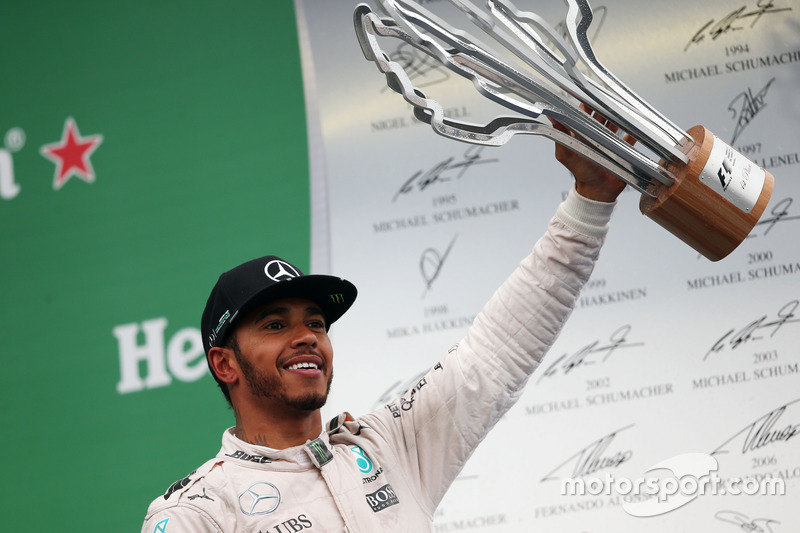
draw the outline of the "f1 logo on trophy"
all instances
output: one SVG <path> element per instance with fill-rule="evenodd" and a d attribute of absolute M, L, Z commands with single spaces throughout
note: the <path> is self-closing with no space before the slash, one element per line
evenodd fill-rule
<path fill-rule="evenodd" d="M 438 134 L 464 142 L 500 146 L 517 134 L 540 134 L 568 147 L 603 166 L 642 194 L 639 210 L 712 261 L 726 257 L 748 236 L 766 208 L 774 186 L 774 177 L 700 125 L 684 132 L 633 92 L 602 65 L 595 54 L 586 33 L 593 21 L 593 11 L 586 0 L 566 0 L 566 39 L 537 14 L 518 10 L 509 0 L 486 0 L 486 11 L 465 0 L 450 0 L 480 31 L 502 47 L 499 54 L 462 29 L 455 28 L 417 3 L 409 0 L 378 0 L 384 13 L 380 17 L 365 4 L 359 4 L 354 11 L 355 30 L 364 55 L 386 75 L 387 85 L 413 106 L 415 117 L 430 124 Z M 414 86 L 404 69 L 380 48 L 378 37 L 398 38 L 468 80 L 485 97 L 518 114 L 513 116 L 500 116 L 483 125 L 464 122 L 444 116 L 443 107 Z M 589 107 L 617 128 L 608 129 L 580 108 Z M 548 116 L 577 134 L 578 139 L 553 128 Z M 637 141 L 634 146 L 622 139 L 625 133 Z"/>

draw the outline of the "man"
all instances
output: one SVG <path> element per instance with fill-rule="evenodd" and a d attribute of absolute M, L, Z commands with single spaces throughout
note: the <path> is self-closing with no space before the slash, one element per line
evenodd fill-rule
<path fill-rule="evenodd" d="M 305 276 L 290 264 L 273 256 L 252 260 L 221 275 L 208 300 L 201 325 L 210 370 L 234 409 L 236 425 L 224 432 L 220 454 L 172 486 L 150 505 L 142 532 L 153 533 L 257 531 L 263 533 L 324 532 L 430 532 L 435 509 L 477 445 L 519 395 L 524 384 L 556 338 L 596 260 L 616 198 L 625 187 L 620 180 L 559 145 L 555 157 L 575 175 L 575 185 L 533 251 L 488 302 L 467 333 L 410 391 L 380 410 L 356 419 L 346 412 L 323 426 L 320 411 L 327 397 L 333 373 L 333 353 L 327 330 L 353 303 L 357 291 L 350 282 L 330 276 Z"/>

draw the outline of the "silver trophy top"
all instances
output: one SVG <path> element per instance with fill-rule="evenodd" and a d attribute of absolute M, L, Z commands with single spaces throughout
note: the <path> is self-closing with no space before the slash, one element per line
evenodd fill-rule
<path fill-rule="evenodd" d="M 355 29 L 363 52 L 386 76 L 387 84 L 413 106 L 416 117 L 430 124 L 437 133 L 460 141 L 493 146 L 501 145 L 517 134 L 543 135 L 569 147 L 601 165 L 644 194 L 654 197 L 656 188 L 673 185 L 674 178 L 665 163 L 683 165 L 689 161 L 685 153 L 693 143 L 691 138 L 621 82 L 601 64 L 593 50 L 587 34 L 594 18 L 591 8 L 586 0 L 568 0 L 564 21 L 566 36 L 562 36 L 538 14 L 518 10 L 510 1 L 487 0 L 485 10 L 466 0 L 450 0 L 478 30 L 492 40 L 485 44 L 463 29 L 454 27 L 419 4 L 409 0 L 378 0 L 384 15 L 379 16 L 366 4 L 357 5 L 354 14 Z M 400 39 L 471 82 L 482 95 L 516 113 L 497 117 L 486 124 L 473 124 L 446 117 L 440 104 L 415 87 L 401 65 L 391 59 L 380 46 L 379 37 Z M 614 134 L 582 110 L 581 103 L 597 112 L 620 129 Z M 548 117 L 562 123 L 579 136 L 578 140 L 553 128 Z M 622 140 L 623 131 L 637 140 L 637 148 Z"/>

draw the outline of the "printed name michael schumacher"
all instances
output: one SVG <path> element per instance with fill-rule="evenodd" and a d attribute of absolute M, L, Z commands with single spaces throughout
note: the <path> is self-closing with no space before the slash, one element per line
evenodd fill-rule
<path fill-rule="evenodd" d="M 780 66 L 800 62 L 800 50 L 793 51 L 753 58 L 747 58 L 730 62 L 724 63 L 724 70 L 719 64 L 713 64 L 702 67 L 692 67 L 664 74 L 665 83 L 672 83 L 681 82 L 733 73 L 745 72 L 762 68 Z"/>
<path fill-rule="evenodd" d="M 800 273 L 800 262 L 796 262 L 779 265 L 769 265 L 748 270 L 746 274 L 736 271 L 723 274 L 718 274 L 697 278 L 687 281 L 687 290 L 708 288 L 718 286 L 733 284 L 788 275 L 794 275 Z"/>
<path fill-rule="evenodd" d="M 519 210 L 519 203 L 516 199 L 489 203 L 479 206 L 473 206 L 436 212 L 429 216 L 422 214 L 373 223 L 373 228 L 376 233 L 380 233 L 404 229 L 416 228 L 436 224 L 464 220 L 486 216 L 506 213 Z"/>
<path fill-rule="evenodd" d="M 753 369 L 751 370 L 750 374 L 745 370 L 725 374 L 721 374 L 702 377 L 692 379 L 692 389 L 705 389 L 773 378 L 800 374 L 800 363 L 787 363 L 789 364 L 776 365 Z"/>
<path fill-rule="evenodd" d="M 673 383 L 665 383 L 643 386 L 638 388 L 600 393 L 585 396 L 585 403 L 576 397 L 530 405 L 525 407 L 525 414 L 530 415 L 536 415 L 553 413 L 568 410 L 578 409 L 588 406 L 595 406 L 613 403 L 643 399 L 674 394 Z"/>

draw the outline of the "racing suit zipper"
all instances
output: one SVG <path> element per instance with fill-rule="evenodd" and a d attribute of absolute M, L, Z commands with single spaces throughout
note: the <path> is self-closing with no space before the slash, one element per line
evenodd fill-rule
<path fill-rule="evenodd" d="M 344 524 L 344 528 L 343 533 L 355 533 L 356 530 L 351 528 L 348 522 L 347 513 L 345 513 L 342 503 L 336 491 L 332 490 L 331 484 L 326 471 L 322 467 L 319 470 L 332 496 Z"/>
<path fill-rule="evenodd" d="M 348 524 L 347 513 L 344 512 L 345 508 L 337 493 L 333 488 L 328 476 L 328 471 L 326 466 L 334 460 L 334 455 L 333 451 L 321 437 L 314 440 L 306 442 L 305 449 L 308 456 L 312 463 L 316 466 L 328 489 L 345 526 L 343 531 L 346 533 L 354 533 L 357 531 Z"/>

